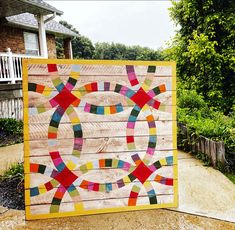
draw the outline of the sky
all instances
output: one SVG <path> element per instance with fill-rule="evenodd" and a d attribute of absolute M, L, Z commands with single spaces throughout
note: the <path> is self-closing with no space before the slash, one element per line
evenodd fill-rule
<path fill-rule="evenodd" d="M 60 10 L 61 10 L 65 13 L 61 17 L 57 16 L 56 21 L 65 20 L 76 28 L 80 34 L 89 37 L 93 43 L 100 42 L 110 42 L 121 43 L 127 45 L 137 45 L 149 47 L 155 49 L 162 47 L 166 47 L 166 42 L 170 40 L 174 36 L 176 28 L 170 18 L 168 8 L 171 7 L 171 2 L 166 0 L 160 1 L 53 1 L 47 1 L 46 2 Z"/>

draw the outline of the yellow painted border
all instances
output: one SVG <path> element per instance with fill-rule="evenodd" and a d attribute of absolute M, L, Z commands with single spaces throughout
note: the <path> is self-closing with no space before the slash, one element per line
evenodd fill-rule
<path fill-rule="evenodd" d="M 175 90 L 176 88 L 176 63 L 171 61 L 137 61 L 103 60 L 80 60 L 58 59 L 23 59 L 23 100 L 24 108 L 28 107 L 28 65 L 31 64 L 80 64 L 103 65 L 139 65 L 146 66 L 150 65 L 163 66 L 172 66 L 172 89 Z M 29 190 L 25 190 L 25 203 L 26 205 L 25 210 L 26 216 L 26 220 L 45 219 L 47 218 L 64 217 L 79 215 L 97 214 L 104 213 L 108 213 L 125 211 L 144 210 L 157 208 L 178 207 L 178 180 L 174 180 L 174 199 L 173 203 L 169 203 L 152 205 L 143 205 L 122 207 L 88 210 L 82 210 L 81 212 L 73 211 L 74 212 L 55 213 L 31 215 L 30 210 L 30 195 L 28 191 Z M 24 166 L 25 172 L 29 172 L 30 157 L 29 141 L 25 141 L 29 139 L 29 130 L 28 125 L 24 125 Z M 172 127 L 173 137 L 173 148 L 176 149 L 177 145 L 177 135 L 176 110 L 176 106 L 173 106 L 172 115 L 172 121 L 173 123 Z M 173 150 L 174 162 L 174 178 L 178 178 L 177 154 L 177 150 Z M 30 177 L 25 173 L 25 187 L 28 188 L 30 187 Z M 28 124 L 28 110 L 24 109 L 24 124 Z M 172 105 L 176 105 L 176 91 L 172 91 Z"/>
<path fill-rule="evenodd" d="M 172 68 L 175 64 L 175 62 L 171 61 L 139 61 L 119 60 L 96 60 L 74 59 L 73 60 L 67 59 L 38 59 L 34 58 L 36 59 L 29 59 L 27 60 L 28 64 L 79 64 L 102 65 L 139 65 L 146 66 L 150 65 L 165 66 L 172 66 Z"/>

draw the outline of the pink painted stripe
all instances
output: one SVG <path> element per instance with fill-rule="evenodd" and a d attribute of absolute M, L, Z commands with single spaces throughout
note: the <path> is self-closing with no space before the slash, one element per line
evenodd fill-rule
<path fill-rule="evenodd" d="M 128 89 L 127 87 L 123 86 L 122 87 L 120 93 L 120 94 L 125 95 Z"/>
<path fill-rule="evenodd" d="M 150 90 L 147 94 L 151 97 L 153 97 L 151 98 L 155 97 L 155 94 L 153 90 Z"/>
<path fill-rule="evenodd" d="M 88 190 L 92 191 L 94 187 L 94 183 L 93 182 L 89 182 L 88 186 Z"/>
<path fill-rule="evenodd" d="M 68 81 L 65 86 L 68 90 L 72 90 L 74 86 L 70 83 Z"/>
<path fill-rule="evenodd" d="M 74 141 L 75 144 L 83 144 L 83 139 L 81 138 L 75 138 Z"/>
<path fill-rule="evenodd" d="M 136 79 L 136 75 L 135 72 L 129 72 L 128 75 L 128 77 L 130 81 Z"/>
<path fill-rule="evenodd" d="M 49 101 L 52 107 L 54 107 L 58 105 L 58 103 L 53 99 L 52 99 Z"/>
<path fill-rule="evenodd" d="M 64 187 L 60 187 L 59 186 L 58 191 L 63 193 L 67 191 L 66 190 Z"/>
<path fill-rule="evenodd" d="M 90 112 L 91 106 L 90 104 L 86 103 L 85 107 L 84 108 L 85 113 L 86 112 Z"/>
<path fill-rule="evenodd" d="M 147 149 L 147 153 L 151 155 L 155 154 L 154 153 L 154 148 L 152 148 L 148 147 Z"/>
<path fill-rule="evenodd" d="M 63 162 L 61 158 L 56 158 L 58 159 L 53 159 L 53 162 L 55 166 L 57 166 Z"/>
<path fill-rule="evenodd" d="M 130 120 L 127 124 L 127 128 L 133 129 L 135 126 L 135 122 L 130 122 Z"/>
<path fill-rule="evenodd" d="M 152 165 L 148 167 L 152 172 L 156 171 L 156 167 L 153 165 Z"/>
<path fill-rule="evenodd" d="M 123 169 L 127 171 L 130 169 L 131 165 L 130 163 L 126 162 L 125 162 L 123 166 Z"/>

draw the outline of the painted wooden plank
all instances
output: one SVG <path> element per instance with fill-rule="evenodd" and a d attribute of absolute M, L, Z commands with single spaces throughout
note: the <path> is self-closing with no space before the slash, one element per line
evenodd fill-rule
<path fill-rule="evenodd" d="M 128 149 L 126 142 L 126 137 L 102 138 L 85 138 L 83 142 L 82 150 L 81 151 L 81 155 L 94 154 L 105 155 L 108 153 L 116 153 L 121 154 L 127 152 L 130 156 L 131 152 L 146 152 L 148 145 L 149 136 L 140 136 L 142 137 L 135 136 L 135 144 L 136 148 L 132 150 Z M 172 149 L 177 149 L 173 144 L 172 136 L 163 136 L 157 135 L 157 144 L 155 150 L 155 154 L 159 155 L 162 150 L 163 154 L 168 154 L 168 151 L 173 154 Z M 45 156 L 49 154 L 48 144 L 48 140 L 39 140 L 29 141 L 29 145 L 31 156 L 38 156 L 42 155 Z M 61 139 L 57 140 L 58 149 L 61 155 L 70 155 L 73 149 L 74 139 L 71 138 L 67 139 Z"/>
<path fill-rule="evenodd" d="M 89 163 L 90 168 L 86 168 L 85 170 L 89 171 L 90 170 L 95 171 L 100 169 L 102 172 L 109 173 L 108 169 L 113 169 L 110 172 L 112 171 L 115 173 L 117 170 L 120 171 L 120 168 L 117 168 L 117 166 L 111 165 L 110 167 L 106 168 L 100 168 L 99 164 L 97 164 L 97 161 L 99 161 L 103 159 L 111 159 L 120 160 L 129 163 L 134 169 L 136 165 L 133 161 L 130 154 L 129 153 L 125 153 L 121 154 L 106 154 L 105 157 L 99 156 L 98 158 L 96 154 L 88 155 L 82 155 L 81 157 L 74 159 L 74 157 L 70 155 L 65 155 L 61 156 L 62 160 L 67 166 L 71 160 L 72 161 L 77 162 L 75 168 L 70 170 L 73 171 L 77 171 L 79 172 L 83 170 L 79 168 L 88 163 Z M 41 164 L 51 168 L 56 169 L 50 156 L 42 156 L 38 157 L 30 157 L 30 163 L 32 163 Z M 150 162 L 146 165 L 149 166 L 155 163 L 155 162 L 165 158 L 166 157 L 172 156 L 172 154 L 166 155 L 163 157 L 157 154 L 152 157 Z M 165 169 L 170 171 L 169 167 L 172 167 L 165 164 L 161 167 L 166 166 Z M 144 157 L 145 153 L 139 153 L 139 155 L 142 159 Z M 98 170 L 97 172 L 96 171 L 97 175 L 99 174 Z M 162 168 L 158 170 L 162 171 Z M 173 169 L 171 173 L 172 175 L 173 171 Z M 127 172 L 121 169 L 122 171 Z"/>
<path fill-rule="evenodd" d="M 102 77 L 106 75 L 118 75 L 118 76 L 122 75 L 126 76 L 126 69 L 125 65 L 116 65 L 94 64 L 88 65 L 90 64 L 86 65 L 81 65 L 80 68 L 80 75 L 91 75 L 102 76 Z M 51 74 L 48 71 L 47 64 L 30 64 L 30 66 L 28 70 L 28 76 L 35 75 L 46 75 Z M 172 66 L 170 65 L 168 66 L 156 66 L 156 68 L 155 72 L 156 76 L 172 76 Z M 62 75 L 69 75 L 71 72 L 71 65 L 69 64 L 59 64 L 57 65 L 58 69 L 58 73 Z M 147 72 L 148 66 L 139 66 L 135 65 L 135 71 L 138 76 L 140 75 L 144 75 L 145 76 Z M 79 60 L 75 63 L 79 64 Z"/>
<path fill-rule="evenodd" d="M 80 211 L 78 210 L 75 211 L 73 203 L 62 203 L 61 207 L 60 208 L 60 212 L 73 212 L 72 215 L 80 214 L 93 214 L 97 212 L 97 210 L 101 209 L 104 213 L 106 208 L 107 210 L 108 208 L 107 212 L 114 212 L 114 210 L 109 210 L 113 208 L 124 207 L 128 206 L 128 198 L 120 198 L 118 199 L 112 199 L 100 201 L 87 201 L 83 202 L 83 208 L 85 209 Z M 33 205 L 26 209 L 28 212 L 29 210 L 32 215 L 49 214 L 50 214 L 50 205 L 46 204 L 41 204 L 43 205 Z M 170 203 L 172 206 L 174 201 L 174 196 L 172 195 L 159 195 L 158 198 L 159 205 L 160 204 Z M 144 207 L 141 206 L 145 205 L 150 202 L 149 201 L 148 197 L 140 197 L 137 202 L 137 208 L 131 208 L 130 206 L 130 210 L 145 209 L 146 209 L 146 206 Z M 155 208 L 157 206 L 153 205 L 149 207 Z M 93 212 L 89 210 L 94 210 Z"/>
<path fill-rule="evenodd" d="M 81 123 L 88 122 L 102 122 L 123 121 L 127 121 L 133 108 L 134 107 L 125 107 L 123 112 L 116 114 L 115 116 L 111 115 L 103 115 L 105 116 L 96 115 L 89 113 L 85 113 L 85 115 L 82 107 L 80 107 L 74 109 L 76 113 L 78 118 L 80 119 Z M 30 124 L 37 123 L 49 123 L 51 119 L 52 114 L 55 112 L 55 109 L 52 109 L 46 112 L 35 115 L 30 115 L 30 114 L 34 113 L 35 109 L 36 108 L 26 108 L 25 110 L 30 113 L 29 114 L 29 119 Z M 153 116 L 155 121 L 171 121 L 172 119 L 172 114 L 167 112 L 151 110 Z M 146 117 L 144 113 L 140 111 L 139 117 L 138 115 L 137 121 L 146 121 Z M 62 117 L 61 121 L 65 123 L 69 122 L 69 118 L 66 114 Z M 171 108 L 171 109 L 175 106 L 170 106 L 169 109 Z"/>
<path fill-rule="evenodd" d="M 78 192 L 79 192 L 81 201 L 101 201 L 111 199 L 129 198 L 126 196 L 132 188 L 134 186 L 140 186 L 139 182 L 128 183 L 125 187 L 118 189 L 120 190 L 115 190 L 108 192 L 101 192 L 89 191 L 85 189 L 79 188 L 77 188 Z M 32 197 L 31 201 L 31 205 L 46 204 L 50 204 L 57 189 L 58 188 L 55 188 L 48 192 L 48 194 L 44 193 L 39 196 L 36 196 Z M 152 181 L 150 183 L 157 192 L 156 196 L 167 195 L 173 195 L 173 187 L 171 186 L 162 185 L 162 184 Z M 71 198 L 69 194 L 70 193 L 66 193 L 61 203 L 65 203 L 72 202 Z M 147 193 L 145 189 L 141 189 L 139 193 L 139 197 L 148 197 Z M 26 191 L 29 192 L 31 191 Z"/>
<path fill-rule="evenodd" d="M 83 133 L 83 137 L 86 138 L 112 137 L 116 136 L 117 137 L 121 137 L 126 136 L 126 129 L 127 125 L 126 122 L 110 122 L 108 123 L 104 122 L 96 123 L 82 123 Z M 41 124 L 29 124 L 29 127 L 25 126 L 30 130 L 30 137 L 29 135 L 30 140 L 43 139 L 48 139 L 48 125 L 43 123 Z M 157 133 L 160 135 L 173 135 L 172 121 L 156 121 Z M 58 139 L 71 138 L 74 136 L 72 126 L 68 123 L 60 123 L 58 131 Z M 148 123 L 143 121 L 136 122 L 134 136 L 142 136 L 149 135 Z"/>
<path fill-rule="evenodd" d="M 114 93 L 116 92 L 111 92 L 107 91 L 107 92 L 102 91 L 100 92 L 93 92 L 85 95 L 81 97 L 82 101 L 99 106 L 101 105 L 105 106 L 114 105 L 120 103 L 124 106 L 130 106 L 132 107 L 132 109 L 135 104 L 134 102 L 120 94 Z M 48 98 L 47 98 L 42 95 L 38 93 L 33 92 L 29 92 L 29 100 L 28 105 L 29 107 L 38 106 L 42 105 L 48 101 Z M 155 96 L 154 99 L 155 99 L 162 103 L 166 105 L 172 105 L 172 91 L 168 91 Z M 77 96 L 77 91 L 72 91 L 70 92 L 76 96 Z M 52 94 L 56 96 L 59 92 L 53 91 Z M 81 107 L 85 106 L 82 104 L 83 105 L 78 105 Z M 83 92 L 85 91 L 81 91 L 81 93 Z"/>
<path fill-rule="evenodd" d="M 132 88 L 130 83 L 127 78 L 126 75 L 106 75 L 102 76 L 102 80 L 98 78 L 98 80 L 96 75 L 81 75 L 80 73 L 80 76 L 77 81 L 76 85 L 80 86 L 93 82 L 118 82 L 118 84 L 124 85 L 130 88 Z M 50 80 L 50 75 L 30 75 L 29 78 L 30 82 L 45 85 L 55 90 L 56 92 L 56 89 L 53 84 Z M 153 88 L 159 85 L 166 84 L 166 85 L 170 85 L 172 81 L 172 77 L 168 75 L 166 76 L 162 76 L 154 75 L 154 80 L 151 86 L 151 88 Z M 64 82 L 68 81 L 69 75 L 60 75 L 61 80 Z M 139 76 L 138 74 L 138 79 L 141 84 L 142 84 L 144 80 L 146 75 L 143 75 Z M 170 88 L 174 91 L 176 89 L 174 88 Z M 132 90 L 136 90 L 135 88 Z M 167 89 L 167 90 L 171 90 L 169 89 Z"/>
<path fill-rule="evenodd" d="M 122 170 L 118 169 L 104 169 L 100 170 L 89 170 L 86 174 L 82 174 L 81 172 L 77 170 L 73 171 L 74 174 L 78 176 L 83 180 L 84 179 L 88 180 L 91 182 L 96 182 L 102 184 L 108 183 L 117 185 L 116 184 L 116 182 L 124 177 L 128 175 L 128 173 Z M 29 178 L 31 183 L 25 187 L 27 189 L 35 187 L 51 181 L 50 177 L 43 174 L 33 173 L 27 173 L 26 175 L 28 179 Z M 158 174 L 164 177 L 172 177 L 174 181 L 178 179 L 178 177 L 173 177 L 174 172 L 172 171 L 174 170 L 172 166 L 163 166 L 159 171 L 152 175 L 153 177 Z M 148 178 L 145 182 L 150 182 L 154 181 L 154 178 Z M 125 183 L 130 184 L 135 182 L 137 184 L 138 180 L 131 182 L 127 180 Z M 58 188 L 63 186 L 61 184 L 56 184 L 54 187 Z M 82 187 L 86 189 L 89 187 L 86 185 Z M 75 183 L 75 187 L 80 188 L 78 187 L 80 186 Z M 170 187 L 168 186 L 163 184 L 164 187 Z M 158 190 L 156 190 L 156 193 L 158 193 Z M 160 183 L 155 182 L 159 185 Z M 127 193 L 128 195 L 129 197 L 129 193 Z"/>

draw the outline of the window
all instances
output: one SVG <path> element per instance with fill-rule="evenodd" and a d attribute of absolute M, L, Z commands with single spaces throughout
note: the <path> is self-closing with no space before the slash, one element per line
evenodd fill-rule
<path fill-rule="evenodd" d="M 31 55 L 39 56 L 39 50 L 38 39 L 38 35 L 34 33 L 24 32 L 24 37 L 25 49 L 25 53 Z"/>

